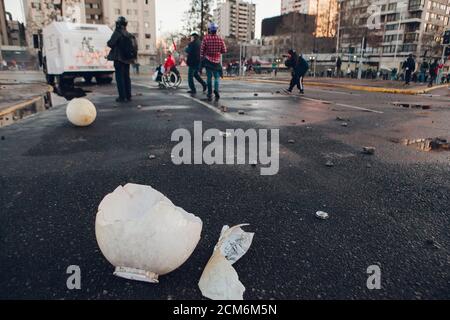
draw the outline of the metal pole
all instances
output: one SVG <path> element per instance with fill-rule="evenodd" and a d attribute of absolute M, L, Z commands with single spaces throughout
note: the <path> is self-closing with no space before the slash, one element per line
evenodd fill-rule
<path fill-rule="evenodd" d="M 200 28 L 201 30 L 200 29 L 201 38 L 203 38 L 204 24 L 204 0 L 201 0 L 201 21 Z"/>
<path fill-rule="evenodd" d="M 337 36 L 336 53 L 339 57 L 340 36 L 340 32 L 341 20 L 341 14 L 342 2 L 340 1 L 338 1 L 338 21 Z"/>
<path fill-rule="evenodd" d="M 400 13 L 399 22 L 397 35 L 395 48 L 394 59 L 394 63 L 396 63 L 398 48 L 398 44 L 400 33 L 402 19 L 402 15 L 400 11 Z"/>
<path fill-rule="evenodd" d="M 362 63 L 364 52 L 364 47 L 365 37 L 363 37 L 361 45 L 361 52 L 359 64 L 358 77 L 358 79 L 361 79 L 362 77 Z"/>
<path fill-rule="evenodd" d="M 239 50 L 240 54 L 239 61 L 239 76 L 242 76 L 242 43 L 240 43 L 240 47 Z"/>

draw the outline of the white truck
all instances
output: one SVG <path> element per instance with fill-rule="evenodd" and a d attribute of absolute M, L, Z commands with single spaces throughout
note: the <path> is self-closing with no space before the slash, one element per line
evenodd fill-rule
<path fill-rule="evenodd" d="M 112 62 L 105 59 L 111 49 L 106 45 L 113 32 L 109 27 L 105 25 L 77 24 L 65 22 L 54 22 L 43 29 L 43 37 L 41 43 L 41 58 L 44 72 L 47 78 L 47 82 L 59 89 L 73 86 L 75 78 L 80 77 L 84 78 L 89 84 L 94 76 L 98 84 L 112 83 L 112 76 L 114 72 L 114 67 Z"/>

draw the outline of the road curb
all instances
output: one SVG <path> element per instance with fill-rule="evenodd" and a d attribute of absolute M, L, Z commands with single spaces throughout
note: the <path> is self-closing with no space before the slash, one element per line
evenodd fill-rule
<path fill-rule="evenodd" d="M 52 86 L 47 86 L 47 90 L 38 95 L 34 97 L 21 102 L 10 106 L 4 109 L 0 110 L 0 127 L 14 122 L 14 118 L 15 114 L 20 113 L 22 111 L 26 112 L 26 110 L 32 108 L 36 109 L 36 111 L 40 111 L 40 109 L 45 109 L 47 105 L 51 107 L 52 105 L 51 98 L 50 94 L 54 91 Z"/>
<path fill-rule="evenodd" d="M 444 88 L 448 86 L 447 84 L 424 89 L 402 89 L 386 88 L 374 87 L 351 85 L 336 84 L 313 82 L 305 81 L 305 85 L 316 87 L 322 87 L 337 88 L 348 89 L 358 91 L 372 92 L 383 93 L 400 94 L 409 95 L 415 95 L 427 93 L 437 89 Z M 244 81 L 260 83 L 269 83 L 286 84 L 290 82 L 287 80 L 275 80 L 253 79 L 243 79 Z"/>

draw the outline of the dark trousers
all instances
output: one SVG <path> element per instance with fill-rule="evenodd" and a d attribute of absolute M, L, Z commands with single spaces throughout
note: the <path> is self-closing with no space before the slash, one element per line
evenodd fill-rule
<path fill-rule="evenodd" d="M 115 61 L 114 63 L 115 71 L 115 75 L 119 97 L 121 100 L 131 99 L 131 88 L 130 69 L 130 65 L 119 61 Z"/>
<path fill-rule="evenodd" d="M 289 91 L 292 91 L 295 86 L 301 91 L 303 91 L 304 87 L 303 86 L 303 75 L 294 73 L 292 73 L 292 77 L 289 88 Z"/>
<path fill-rule="evenodd" d="M 430 74 L 429 86 L 432 87 L 435 82 L 437 78 L 437 74 Z"/>
<path fill-rule="evenodd" d="M 406 70 L 405 78 L 406 84 L 409 84 L 411 80 L 412 71 L 410 70 Z"/>
<path fill-rule="evenodd" d="M 189 66 L 188 71 L 188 82 L 190 90 L 194 93 L 196 92 L 196 88 L 195 86 L 194 79 L 198 81 L 202 86 L 204 88 L 206 88 L 207 84 L 206 83 L 201 77 L 199 74 L 199 67 L 193 67 Z"/>

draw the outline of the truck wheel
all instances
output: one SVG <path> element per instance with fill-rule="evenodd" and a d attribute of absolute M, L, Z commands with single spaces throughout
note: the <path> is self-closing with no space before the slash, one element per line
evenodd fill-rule
<path fill-rule="evenodd" d="M 111 84 L 113 80 L 112 77 L 96 77 L 96 80 L 97 84 L 102 85 L 107 84 Z"/>
<path fill-rule="evenodd" d="M 84 79 L 86 84 L 91 84 L 92 82 L 92 80 L 93 76 L 85 76 L 83 77 Z"/>
<path fill-rule="evenodd" d="M 54 86 L 55 84 L 55 76 L 46 74 L 46 81 L 48 85 Z"/>

